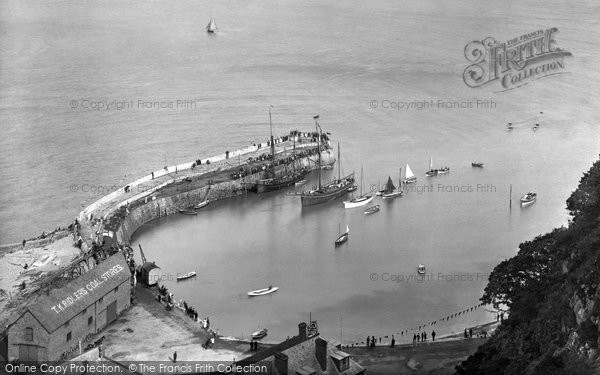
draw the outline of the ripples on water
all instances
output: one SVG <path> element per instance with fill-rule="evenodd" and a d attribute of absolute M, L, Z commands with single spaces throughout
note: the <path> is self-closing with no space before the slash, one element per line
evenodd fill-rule
<path fill-rule="evenodd" d="M 279 134 L 294 128 L 312 130 L 312 114 L 320 113 L 322 126 L 341 142 L 345 171 L 364 167 L 366 185 L 397 179 L 398 168 L 408 162 L 422 183 L 434 183 L 434 193 L 412 194 L 382 204 L 381 212 L 366 218 L 361 210 L 344 210 L 340 202 L 301 211 L 298 199 L 279 194 L 217 202 L 197 217 L 168 217 L 144 226 L 135 238 L 166 272 L 186 272 L 195 267 L 200 276 L 184 284 L 166 283 L 181 297 L 194 305 L 226 334 L 247 335 L 259 325 L 269 327 L 271 340 L 295 334 L 297 322 L 313 314 L 325 334 L 338 338 L 341 315 L 345 342 L 362 340 L 365 334 L 381 336 L 434 320 L 477 304 L 484 282 L 443 282 L 401 283 L 369 281 L 370 273 L 412 274 L 421 262 L 436 274 L 488 273 L 497 262 L 512 255 L 520 242 L 567 222 L 564 201 L 598 154 L 597 106 L 590 99 L 598 96 L 598 27 L 587 7 L 559 2 L 539 4 L 480 2 L 475 6 L 466 2 L 400 4 L 392 1 L 329 3 L 311 1 L 270 4 L 239 2 L 230 7 L 189 2 L 30 3 L 2 2 L 0 117 L 4 136 L 0 139 L 2 179 L 0 183 L 1 242 L 15 242 L 69 222 L 85 206 L 100 196 L 80 191 L 83 186 L 116 186 L 164 166 L 245 146 L 268 136 L 268 104 L 274 105 L 274 126 Z M 494 93 L 494 88 L 470 89 L 461 81 L 466 62 L 462 54 L 466 42 L 490 36 L 503 41 L 547 26 L 559 28 L 558 44 L 575 55 L 566 63 L 569 74 L 541 80 L 509 93 Z M 438 109 L 399 111 L 369 108 L 370 101 L 472 100 L 495 99 L 497 109 Z M 99 111 L 70 108 L 70 100 L 134 101 L 134 109 Z M 196 108 L 155 110 L 137 109 L 137 101 L 173 101 L 196 100 Z M 455 186 L 489 184 L 496 186 L 496 193 L 441 193 L 436 183 Z M 504 123 L 530 117 L 544 110 L 543 128 L 533 133 L 527 124 L 507 134 Z M 489 318 L 481 311 L 436 329 L 439 333 L 461 330 L 467 321 L 480 322 Z M 428 180 L 423 177 L 430 155 L 437 166 L 450 165 L 451 174 Z M 539 202 L 525 210 L 518 209 L 516 198 L 530 189 L 539 192 Z M 273 296 L 248 300 L 245 292 L 271 284 L 281 287 Z M 340 224 L 351 226 L 350 241 L 336 251 L 332 245 Z M 221 30 L 211 37 L 202 31 L 212 12 Z M 512 212 L 508 210 L 508 186 L 512 183 L 515 201 Z M 469 162 L 481 159 L 487 164 L 483 170 L 472 169 Z"/>

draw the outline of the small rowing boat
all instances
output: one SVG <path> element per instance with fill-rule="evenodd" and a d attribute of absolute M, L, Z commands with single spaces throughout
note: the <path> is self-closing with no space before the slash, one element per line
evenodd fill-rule
<path fill-rule="evenodd" d="M 535 202 L 537 198 L 537 193 L 533 192 L 529 192 L 523 196 L 520 200 L 522 205 L 525 206 L 531 204 Z"/>
<path fill-rule="evenodd" d="M 180 275 L 177 276 L 177 281 L 182 280 L 190 278 L 196 276 L 196 271 L 193 271 Z"/>
<path fill-rule="evenodd" d="M 266 329 L 262 329 L 258 331 L 252 333 L 252 338 L 255 339 L 261 339 L 268 335 L 267 334 L 268 330 Z"/>
<path fill-rule="evenodd" d="M 368 215 L 371 214 L 375 213 L 379 211 L 380 207 L 379 205 L 376 205 L 369 207 L 363 212 Z"/>
<path fill-rule="evenodd" d="M 260 296 L 269 294 L 274 292 L 278 290 L 278 287 L 269 286 L 268 288 L 265 288 L 248 292 L 248 296 Z"/>
<path fill-rule="evenodd" d="M 209 201 L 207 200 L 205 200 L 203 201 L 198 204 L 194 206 L 194 209 L 199 209 L 204 207 L 209 204 Z"/>
<path fill-rule="evenodd" d="M 484 163 L 479 161 L 475 162 L 472 162 L 472 167 L 477 167 L 482 168 L 484 167 Z"/>
<path fill-rule="evenodd" d="M 178 212 L 182 214 L 189 215 L 197 215 L 197 212 L 193 210 L 179 209 L 178 208 Z"/>

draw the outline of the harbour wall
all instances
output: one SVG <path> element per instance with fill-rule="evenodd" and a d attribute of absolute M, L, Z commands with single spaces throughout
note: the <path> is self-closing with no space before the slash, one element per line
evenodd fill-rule
<path fill-rule="evenodd" d="M 148 222 L 171 214 L 178 213 L 182 207 L 190 207 L 202 202 L 205 198 L 212 202 L 237 196 L 247 194 L 244 183 L 253 182 L 261 178 L 263 172 L 259 172 L 240 179 L 221 182 L 165 197 L 157 197 L 156 193 L 176 181 L 171 180 L 151 191 L 140 194 L 114 207 L 113 212 L 127 203 L 132 207 L 122 220 L 120 226 L 115 232 L 117 241 L 124 244 L 128 244 L 135 231 Z M 297 160 L 300 165 L 313 170 L 317 168 L 315 155 L 301 158 Z M 330 150 L 325 150 L 321 155 L 323 163 L 330 163 L 335 160 Z"/>

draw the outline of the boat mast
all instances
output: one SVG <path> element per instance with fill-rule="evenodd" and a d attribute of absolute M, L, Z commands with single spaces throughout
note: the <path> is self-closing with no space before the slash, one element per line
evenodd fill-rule
<path fill-rule="evenodd" d="M 316 131 L 318 136 L 317 142 L 318 154 L 318 171 L 319 169 L 318 178 L 318 190 L 322 189 L 321 188 L 321 154 L 320 145 L 321 139 L 320 127 L 318 124 L 317 120 L 319 117 L 319 115 L 316 115 L 313 117 L 315 120 Z"/>
<path fill-rule="evenodd" d="M 400 167 L 399 170 L 399 191 L 402 191 L 402 177 L 401 179 L 402 171 L 402 167 Z"/>
<path fill-rule="evenodd" d="M 273 178 L 275 174 L 276 173 L 274 173 L 275 159 L 275 150 L 273 134 L 272 129 L 272 119 L 271 110 L 274 106 L 270 105 L 269 112 L 270 133 L 270 137 L 271 155 L 272 156 L 271 161 L 271 174 Z"/>
<path fill-rule="evenodd" d="M 340 146 L 338 141 L 338 181 L 342 180 L 341 179 L 341 167 L 340 150 Z"/>
<path fill-rule="evenodd" d="M 362 198 L 363 194 L 363 167 L 361 164 L 361 182 L 360 195 Z"/>

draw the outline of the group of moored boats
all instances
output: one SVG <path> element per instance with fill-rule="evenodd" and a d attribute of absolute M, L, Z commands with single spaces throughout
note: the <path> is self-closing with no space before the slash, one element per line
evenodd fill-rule
<path fill-rule="evenodd" d="M 195 205 L 190 208 L 184 209 L 178 209 L 178 212 L 185 215 L 197 215 L 197 210 L 201 209 L 209 204 L 209 200 L 205 199 L 203 201 Z"/>

